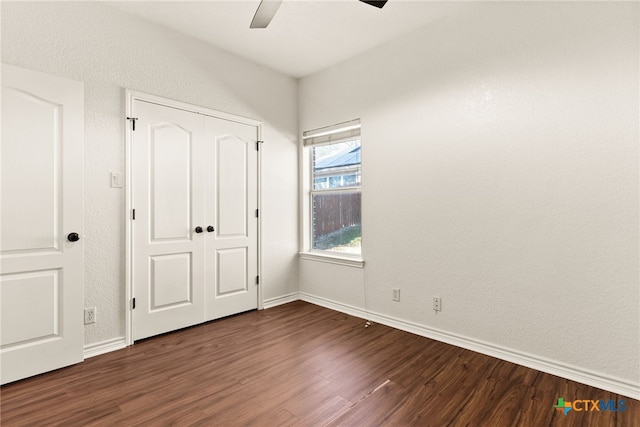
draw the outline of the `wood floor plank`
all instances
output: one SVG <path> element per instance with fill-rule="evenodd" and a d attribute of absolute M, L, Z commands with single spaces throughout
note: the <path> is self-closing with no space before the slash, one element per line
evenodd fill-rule
<path fill-rule="evenodd" d="M 354 403 L 339 396 L 335 396 L 327 400 L 317 402 L 313 410 L 303 417 L 296 423 L 296 427 L 307 426 L 322 426 L 330 424 L 333 421 L 349 410 Z"/>
<path fill-rule="evenodd" d="M 389 420 L 393 417 L 394 412 L 393 408 L 405 400 L 407 391 L 404 387 L 387 380 L 372 390 L 359 401 L 354 404 L 350 409 L 327 425 L 331 427 L 346 426 L 365 426 L 384 425 L 388 424 L 397 425 Z"/>
<path fill-rule="evenodd" d="M 267 310 L 249 312 L 141 341 L 128 348 L 89 359 L 80 364 L 3 386 L 0 390 L 0 422 L 3 426 L 250 426 L 376 426 L 595 426 L 640 427 L 640 402 L 470 351 L 376 324 L 364 329 L 364 320 L 298 301 Z M 566 416 L 553 407 L 559 397 L 575 399 L 625 400 L 626 411 L 570 412 Z"/>
<path fill-rule="evenodd" d="M 399 425 L 420 425 L 426 422 L 430 425 L 445 425 L 457 417 L 461 410 L 475 395 L 476 390 L 485 380 L 484 374 L 493 370 L 500 361 L 480 354 L 460 349 L 456 349 L 453 357 L 446 364 L 431 372 L 431 377 L 426 377 L 407 391 L 407 398 L 395 411 L 392 420 Z M 487 405 L 477 411 L 487 410 Z"/>

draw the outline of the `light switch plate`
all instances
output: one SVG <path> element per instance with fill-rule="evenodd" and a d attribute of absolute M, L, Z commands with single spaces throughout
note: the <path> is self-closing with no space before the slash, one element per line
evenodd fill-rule
<path fill-rule="evenodd" d="M 112 172 L 111 175 L 111 187 L 114 188 L 122 188 L 123 186 L 122 174 L 120 173 L 116 173 Z"/>

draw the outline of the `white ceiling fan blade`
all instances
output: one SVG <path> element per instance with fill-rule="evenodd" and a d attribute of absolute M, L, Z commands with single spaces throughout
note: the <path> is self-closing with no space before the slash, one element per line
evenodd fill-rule
<path fill-rule="evenodd" d="M 252 21 L 249 28 L 266 28 L 270 23 L 281 4 L 283 0 L 261 0 L 261 2 L 257 9 Z"/>

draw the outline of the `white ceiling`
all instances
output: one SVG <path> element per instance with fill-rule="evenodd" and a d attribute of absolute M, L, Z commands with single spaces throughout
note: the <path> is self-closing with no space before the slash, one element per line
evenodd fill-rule
<path fill-rule="evenodd" d="M 207 1 L 108 1 L 104 3 L 126 12 L 175 30 L 293 77 L 302 77 L 329 67 L 383 43 L 427 24 L 469 5 L 465 2 L 439 2 L 423 0 L 390 0 L 382 10 L 356 0 L 285 0 L 267 29 L 250 29 L 249 25 L 261 0 L 216 0 Z"/>

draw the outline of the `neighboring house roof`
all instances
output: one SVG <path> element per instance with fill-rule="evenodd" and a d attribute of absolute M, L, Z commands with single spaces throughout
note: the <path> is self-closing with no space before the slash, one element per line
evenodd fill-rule
<path fill-rule="evenodd" d="M 359 165 L 361 162 L 361 147 L 357 147 L 355 148 L 351 147 L 326 157 L 318 160 L 315 166 L 316 170 L 345 167 L 350 166 Z"/>

